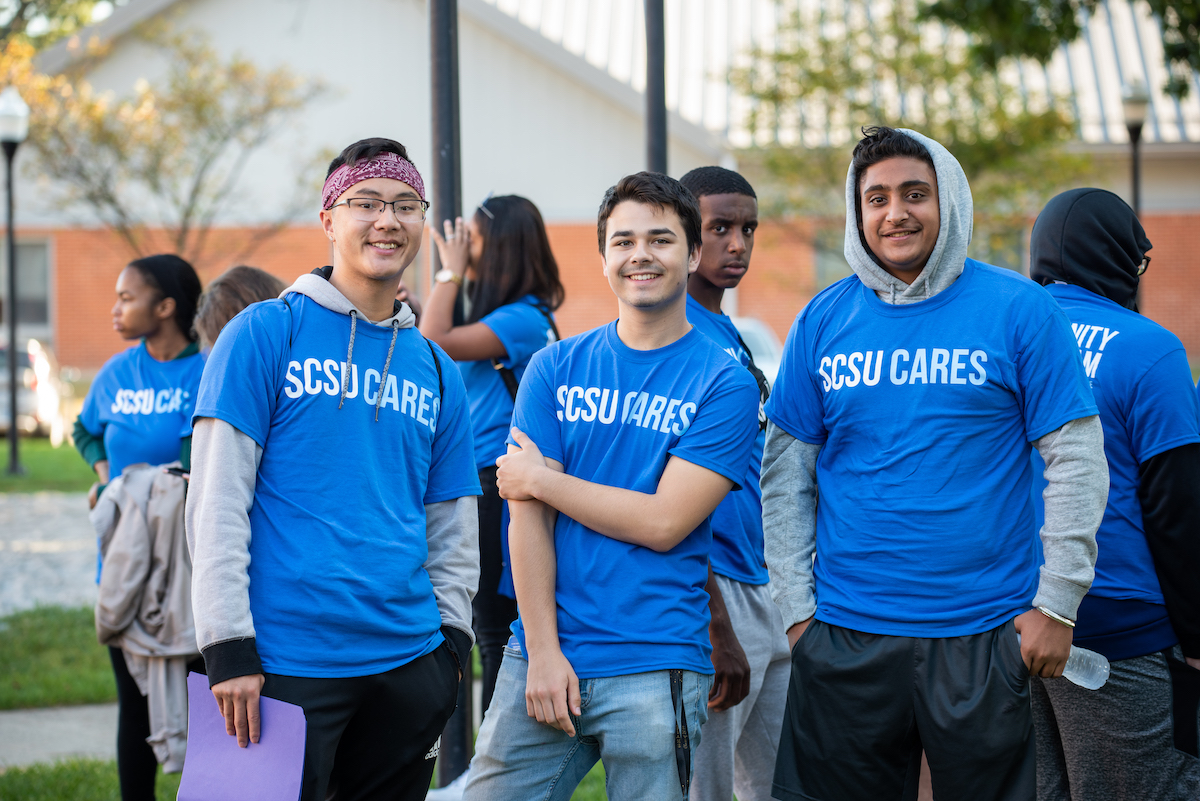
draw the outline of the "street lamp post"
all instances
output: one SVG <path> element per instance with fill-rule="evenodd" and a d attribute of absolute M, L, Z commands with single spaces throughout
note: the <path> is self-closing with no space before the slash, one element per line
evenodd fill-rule
<path fill-rule="evenodd" d="M 1140 217 L 1141 209 L 1140 149 L 1140 140 L 1149 101 L 1149 97 L 1144 83 L 1139 78 L 1135 78 L 1124 87 L 1122 94 L 1122 107 L 1131 145 L 1131 153 L 1132 207 L 1136 215 Z"/>
<path fill-rule="evenodd" d="M 665 91 L 665 21 L 663 0 L 644 0 L 646 51 L 645 125 L 646 129 L 647 167 L 648 171 L 666 174 L 668 164 L 667 115 Z"/>
<path fill-rule="evenodd" d="M 28 133 L 29 109 L 15 87 L 10 86 L 0 93 L 0 142 L 3 146 L 7 168 L 7 265 L 8 277 L 6 314 L 8 331 L 9 415 L 8 427 L 10 446 L 8 474 L 18 475 L 23 472 L 19 461 L 17 415 L 17 379 L 18 375 L 17 362 L 18 345 L 17 338 L 17 276 L 13 200 L 13 163 L 17 148 L 25 139 Z"/>

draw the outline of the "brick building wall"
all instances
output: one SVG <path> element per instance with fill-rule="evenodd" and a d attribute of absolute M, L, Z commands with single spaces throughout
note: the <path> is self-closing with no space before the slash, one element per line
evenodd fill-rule
<path fill-rule="evenodd" d="M 61 363 L 92 372 L 127 344 L 112 331 L 110 314 L 117 275 L 131 257 L 117 237 L 102 229 L 20 229 L 21 239 L 49 241 L 53 267 L 55 348 Z M 794 318 L 817 290 L 811 227 L 806 221 L 764 223 L 759 230 L 750 270 L 738 290 L 737 314 L 761 318 L 784 340 Z M 1194 363 L 1200 363 L 1200 215 L 1151 215 L 1144 222 L 1154 246 L 1151 265 L 1143 281 L 1142 311 L 1181 337 Z M 566 288 L 566 301 L 557 315 L 563 336 L 579 333 L 615 319 L 618 306 L 602 274 L 594 223 L 549 225 L 547 230 Z M 289 283 L 297 276 L 329 261 L 329 243 L 318 227 L 294 227 L 275 235 L 244 261 L 273 273 Z M 238 253 L 255 232 L 249 229 L 223 229 L 213 232 L 213 253 Z M 229 256 L 214 256 L 197 268 L 205 284 L 233 263 Z M 427 253 L 423 251 L 405 277 L 411 288 L 425 287 L 427 280 Z"/>

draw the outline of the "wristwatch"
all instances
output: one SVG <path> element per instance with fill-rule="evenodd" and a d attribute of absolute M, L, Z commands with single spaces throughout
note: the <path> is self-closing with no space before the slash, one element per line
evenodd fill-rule
<path fill-rule="evenodd" d="M 463 277 L 454 273 L 450 270 L 445 268 L 438 271 L 434 277 L 435 282 L 440 283 L 452 283 L 461 288 L 463 284 Z"/>

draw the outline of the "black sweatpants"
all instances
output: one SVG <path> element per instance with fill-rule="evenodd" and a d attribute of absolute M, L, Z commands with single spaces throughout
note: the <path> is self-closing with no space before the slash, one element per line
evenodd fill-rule
<path fill-rule="evenodd" d="M 122 801 L 154 801 L 158 763 L 152 748 L 146 741 L 151 736 L 147 698 L 141 694 L 136 682 L 129 672 L 122 649 L 109 646 L 109 651 L 115 679 L 118 699 L 117 755 L 118 775 Z M 187 665 L 188 670 L 203 674 L 205 670 L 202 656 Z"/>
<path fill-rule="evenodd" d="M 438 740 L 456 704 L 459 666 L 445 643 L 429 654 L 388 672 L 371 676 L 347 678 L 305 678 L 266 673 L 262 695 L 302 706 L 307 722 L 306 749 L 303 771 L 301 801 L 414 801 L 425 798 L 433 774 Z"/>
<path fill-rule="evenodd" d="M 885 801 L 917 799 L 922 748 L 927 755 L 937 801 L 1034 801 L 1036 790 L 1036 759 L 1030 707 L 1029 679 L 1012 622 L 981 634 L 947 638 L 919 638 L 865 634 L 814 620 L 793 649 L 791 678 L 773 786 L 774 798 L 792 801 Z"/>
<path fill-rule="evenodd" d="M 501 534 L 503 509 L 505 501 L 500 498 L 496 481 L 497 468 L 493 466 L 478 472 L 483 494 L 478 503 L 479 527 L 480 574 L 478 590 L 473 600 L 473 625 L 479 650 L 482 673 L 481 702 L 481 716 L 487 709 L 494 691 L 503 656 L 503 650 L 511 634 L 510 628 L 517 615 L 516 600 L 498 593 L 503 567 L 503 558 Z"/>

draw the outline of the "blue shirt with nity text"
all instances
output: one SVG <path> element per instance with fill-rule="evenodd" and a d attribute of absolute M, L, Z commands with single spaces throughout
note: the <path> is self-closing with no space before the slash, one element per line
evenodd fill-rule
<path fill-rule="evenodd" d="M 664 348 L 646 351 L 632 350 L 620 340 L 614 323 L 549 346 L 534 356 L 519 390 L 513 424 L 528 434 L 546 457 L 561 462 L 567 473 L 590 482 L 653 494 L 672 455 L 726 477 L 737 487 L 745 478 L 746 466 L 757 429 L 757 386 L 746 369 L 696 329 Z M 560 513 L 555 526 L 557 624 L 561 648 L 580 678 L 597 678 L 676 668 L 711 673 L 706 584 L 712 533 L 708 519 L 666 553 L 611 539 Z M 525 649 L 525 631 L 519 617 L 512 628 Z"/>
<path fill-rule="evenodd" d="M 990 630 L 1030 607 L 1036 584 L 1030 456 L 1031 442 L 1073 420 L 1097 413 L 1068 320 L 1044 289 L 1018 274 L 967 259 L 962 275 L 947 289 L 927 300 L 907 305 L 887 305 L 855 276 L 838 282 L 814 298 L 796 319 L 788 338 L 776 386 L 764 410 L 772 421 L 795 439 L 822 446 L 817 463 L 818 502 L 814 576 L 819 620 L 874 634 L 926 637 L 962 636 Z"/>
<path fill-rule="evenodd" d="M 239 314 L 222 332 L 210 356 L 201 383 L 195 416 L 220 418 L 254 439 L 263 449 L 250 520 L 250 603 L 260 656 L 267 672 L 306 677 L 343 677 L 379 674 L 430 652 L 442 641 L 440 616 L 425 565 L 428 555 L 424 505 L 479 494 L 465 391 L 457 369 L 445 353 L 434 347 L 442 368 L 442 389 L 429 345 L 415 328 L 399 329 L 386 380 L 381 379 L 393 330 L 358 321 L 351 367 L 345 365 L 351 318 L 323 307 L 306 296 L 290 293 L 287 300 L 257 304 Z M 339 410 L 344 375 L 347 395 Z"/>

